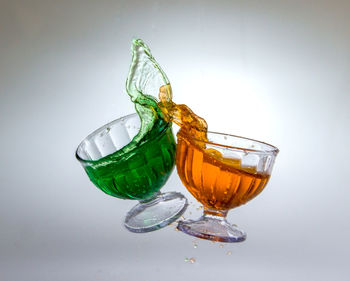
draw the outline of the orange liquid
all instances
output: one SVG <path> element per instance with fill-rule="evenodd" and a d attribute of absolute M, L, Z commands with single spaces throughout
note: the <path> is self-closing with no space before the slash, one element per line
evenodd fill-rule
<path fill-rule="evenodd" d="M 251 167 L 241 167 L 240 159 L 224 158 L 220 152 L 211 148 L 206 150 L 205 143 L 207 140 L 207 124 L 205 120 L 193 113 L 191 109 L 185 105 L 177 105 L 172 100 L 172 94 L 171 85 L 167 84 L 160 88 L 159 96 L 160 100 L 159 105 L 167 121 L 176 123 L 181 129 L 177 135 L 178 139 L 176 161 L 177 171 L 183 183 L 192 195 L 207 208 L 219 210 L 227 210 L 244 204 L 259 194 L 268 182 L 269 175 L 257 173 L 256 169 Z M 200 140 L 200 142 L 194 140 Z"/>
<path fill-rule="evenodd" d="M 268 182 L 269 175 L 259 174 L 252 168 L 244 168 L 240 167 L 240 160 L 226 158 L 222 158 L 221 153 L 213 149 L 203 149 L 192 139 L 187 139 L 185 134 L 181 130 L 178 134 L 178 142 L 176 160 L 178 173 L 183 183 L 192 195 L 207 208 L 219 210 L 227 210 L 238 206 L 244 204 L 259 194 Z"/>

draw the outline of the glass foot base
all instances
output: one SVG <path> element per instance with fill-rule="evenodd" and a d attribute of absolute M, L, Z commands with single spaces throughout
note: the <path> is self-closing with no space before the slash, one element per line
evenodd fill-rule
<path fill-rule="evenodd" d="M 127 213 L 124 224 L 127 229 L 132 232 L 139 233 L 143 233 L 152 231 L 157 230 L 170 224 L 175 221 L 183 214 L 186 209 L 188 205 L 187 200 L 181 193 L 175 192 L 168 193 L 160 194 L 152 200 L 145 202 L 144 200 L 135 206 Z"/>
<path fill-rule="evenodd" d="M 232 225 L 227 222 L 225 218 L 219 218 L 211 216 L 204 215 L 200 219 L 196 220 L 180 221 L 178 224 L 177 229 L 187 234 L 200 238 L 214 241 L 227 242 L 241 242 L 245 240 L 246 236 L 245 232 Z"/>

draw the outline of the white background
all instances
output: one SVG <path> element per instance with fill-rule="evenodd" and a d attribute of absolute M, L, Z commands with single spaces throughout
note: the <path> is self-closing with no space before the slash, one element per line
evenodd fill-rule
<path fill-rule="evenodd" d="M 349 182 L 348 178 L 350 102 L 350 2 L 337 0 L 285 1 L 105 1 L 34 1 L 0 0 L 0 178 L 1 182 L 0 217 L 0 280 L 66 280 L 135 280 L 139 281 L 174 280 L 349 280 Z M 124 88 L 130 61 L 130 43 L 134 36 L 144 39 L 172 82 L 175 102 L 185 103 L 208 121 L 209 129 L 258 139 L 276 145 L 280 150 L 270 182 L 262 194 L 248 204 L 230 212 L 229 220 L 248 232 L 245 243 L 220 245 L 197 239 L 198 248 L 194 248 L 194 238 L 174 230 L 175 225 L 153 233 L 133 234 L 126 231 L 122 225 L 125 213 L 137 202 L 120 200 L 105 195 L 92 184 L 74 156 L 75 148 L 85 136 L 103 124 L 134 111 Z M 163 191 L 177 190 L 184 193 L 192 203 L 185 217 L 198 218 L 197 204 L 185 189 L 174 172 Z M 192 256 L 197 260 L 194 264 L 184 261 Z"/>

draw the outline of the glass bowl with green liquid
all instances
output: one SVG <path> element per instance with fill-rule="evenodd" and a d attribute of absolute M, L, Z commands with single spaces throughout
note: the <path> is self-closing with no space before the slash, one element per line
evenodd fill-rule
<path fill-rule="evenodd" d="M 133 139 L 140 130 L 140 117 L 135 113 L 113 121 L 101 127 L 88 136 L 81 142 L 76 151 L 76 157 L 84 168 L 91 181 L 101 190 L 107 194 L 122 199 L 138 200 L 139 204 L 135 206 L 127 213 L 124 224 L 128 230 L 139 233 L 152 231 L 163 227 L 175 221 L 183 214 L 187 207 L 187 199 L 179 192 L 160 193 L 160 189 L 164 186 L 172 172 L 175 165 L 176 144 L 170 123 L 162 127 L 157 134 L 153 134 L 140 143 L 134 143 Z"/>

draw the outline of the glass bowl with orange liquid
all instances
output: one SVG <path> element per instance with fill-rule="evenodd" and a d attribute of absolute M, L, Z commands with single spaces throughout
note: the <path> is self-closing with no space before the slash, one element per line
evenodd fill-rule
<path fill-rule="evenodd" d="M 177 170 L 180 178 L 188 190 L 204 207 L 204 214 L 197 220 L 180 221 L 177 228 L 187 234 L 209 240 L 225 242 L 240 242 L 246 239 L 246 232 L 227 222 L 226 217 L 230 209 L 235 208 L 249 201 L 258 195 L 268 183 L 276 156 L 279 151 L 276 147 L 259 141 L 227 134 L 208 132 L 206 140 L 201 140 L 187 134 L 183 129 L 178 132 L 178 142 L 176 160 Z"/>

